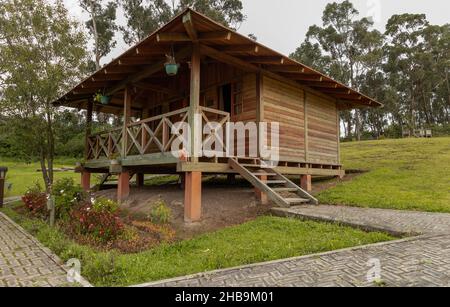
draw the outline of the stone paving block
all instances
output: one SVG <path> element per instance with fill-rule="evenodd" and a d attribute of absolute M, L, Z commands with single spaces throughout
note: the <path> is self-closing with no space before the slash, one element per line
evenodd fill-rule
<path fill-rule="evenodd" d="M 380 260 L 381 268 L 381 281 L 388 286 L 412 286 L 417 287 L 424 286 L 429 287 L 433 286 L 446 287 L 450 286 L 450 214 L 400 211 L 379 209 L 327 206 L 303 206 L 284 209 L 275 209 L 277 215 L 310 219 L 318 219 L 326 221 L 335 221 L 350 225 L 372 229 L 384 230 L 398 234 L 411 234 L 417 236 L 412 238 L 308 256 L 282 260 L 233 269 L 207 273 L 197 276 L 189 276 L 179 279 L 175 282 L 168 280 L 139 285 L 148 287 L 159 286 L 198 286 L 207 276 L 229 286 L 291 286 L 304 287 L 308 286 L 331 287 L 339 286 L 344 287 L 377 287 L 376 283 L 367 280 L 367 273 L 370 268 L 367 264 L 369 259 L 376 258 Z"/>

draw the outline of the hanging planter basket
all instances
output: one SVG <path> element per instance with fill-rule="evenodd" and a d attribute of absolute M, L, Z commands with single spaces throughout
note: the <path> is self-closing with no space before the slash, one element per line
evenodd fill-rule
<path fill-rule="evenodd" d="M 180 64 L 174 63 L 166 63 L 165 66 L 166 74 L 170 76 L 174 76 L 178 74 L 178 69 L 179 71 Z"/>
<path fill-rule="evenodd" d="M 110 96 L 106 96 L 102 95 L 100 99 L 100 103 L 104 105 L 108 105 L 110 101 Z"/>
<path fill-rule="evenodd" d="M 180 64 L 176 62 L 174 50 L 172 45 L 172 51 L 171 55 L 166 54 L 167 61 L 165 64 L 165 68 L 166 74 L 170 76 L 174 76 L 178 74 L 178 71 L 180 67 Z"/>
<path fill-rule="evenodd" d="M 104 95 L 100 93 L 97 93 L 94 97 L 94 101 L 99 103 L 103 105 L 108 105 L 112 97 Z"/>

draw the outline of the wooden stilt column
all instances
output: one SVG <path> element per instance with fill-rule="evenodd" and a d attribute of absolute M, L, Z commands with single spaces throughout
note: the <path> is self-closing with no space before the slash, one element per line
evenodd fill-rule
<path fill-rule="evenodd" d="M 267 194 L 256 188 L 255 189 L 255 195 L 257 200 L 263 205 L 267 205 L 268 203 L 268 201 Z M 267 181 L 267 175 L 262 175 L 258 177 L 260 178 L 260 180 L 264 182 L 265 181 Z"/>
<path fill-rule="evenodd" d="M 86 171 L 83 171 L 81 174 L 81 186 L 84 191 L 87 192 L 90 190 L 90 185 L 91 173 Z"/>
<path fill-rule="evenodd" d="M 203 127 L 199 127 L 200 123 L 195 123 L 195 116 L 199 114 L 200 102 L 200 77 L 201 67 L 200 48 L 198 43 L 194 43 L 193 48 L 191 62 L 190 90 L 190 103 L 189 122 L 191 138 L 191 147 L 189 150 L 191 154 L 191 162 L 198 162 L 198 156 L 201 144 L 201 134 Z"/>
<path fill-rule="evenodd" d="M 120 202 L 127 199 L 130 193 L 130 186 L 129 182 L 130 180 L 130 176 L 128 171 L 123 171 L 125 172 L 120 173 L 118 177 L 117 200 Z"/>
<path fill-rule="evenodd" d="M 227 174 L 227 183 L 230 184 L 234 184 L 236 180 L 236 174 Z"/>
<path fill-rule="evenodd" d="M 142 173 L 137 173 L 136 176 L 136 183 L 137 187 L 143 187 L 144 185 L 144 174 Z"/>
<path fill-rule="evenodd" d="M 201 214 L 202 210 L 201 206 L 202 180 L 202 172 L 187 172 L 185 176 L 185 201 L 184 205 L 185 209 L 185 222 L 190 223 L 199 221 L 201 218 Z"/>
<path fill-rule="evenodd" d="M 85 159 L 88 160 L 89 158 L 90 145 L 88 140 L 92 132 L 92 126 L 93 108 L 93 104 L 92 100 L 88 100 L 87 105 L 86 121 L 85 140 Z"/>
<path fill-rule="evenodd" d="M 310 175 L 302 175 L 301 178 L 301 188 L 308 192 L 311 192 L 312 190 L 312 176 Z"/>

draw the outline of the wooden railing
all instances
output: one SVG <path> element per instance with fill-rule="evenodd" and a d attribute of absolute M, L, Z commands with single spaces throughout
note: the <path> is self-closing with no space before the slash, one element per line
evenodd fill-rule
<path fill-rule="evenodd" d="M 88 137 L 88 151 L 87 160 L 112 159 L 117 157 L 138 156 L 171 152 L 173 142 L 178 135 L 171 133 L 172 129 L 176 123 L 182 122 L 189 123 L 189 107 L 182 109 L 128 124 L 126 127 L 126 134 L 124 139 L 123 132 L 123 128 L 118 128 L 108 131 L 94 134 Z M 220 144 L 221 151 L 226 152 L 225 130 L 226 123 L 230 121 L 230 114 L 219 110 L 203 107 L 199 107 L 201 122 L 202 146 L 209 143 Z M 203 135 L 203 127 L 214 122 L 218 124 L 213 130 L 217 130 L 218 127 L 222 127 L 223 137 L 218 137 L 214 134 L 208 135 Z M 213 152 L 219 149 L 216 144 L 213 148 Z"/>
<path fill-rule="evenodd" d="M 122 128 L 115 128 L 115 129 L 94 134 L 88 137 L 87 144 L 88 147 L 87 160 L 98 160 L 103 158 L 112 159 L 116 156 L 120 156 L 122 149 Z"/>
<path fill-rule="evenodd" d="M 202 143 L 204 149 L 209 144 L 214 144 L 212 152 L 210 152 L 210 156 L 221 156 L 225 153 L 227 148 L 226 135 L 226 125 L 230 120 L 230 114 L 226 112 L 210 108 L 204 107 L 200 107 L 201 114 L 202 118 L 202 129 L 207 125 L 213 123 L 217 123 L 216 129 L 211 129 L 214 130 L 221 129 L 221 133 L 212 133 L 208 135 L 202 134 Z M 219 149 L 218 145 L 220 146 L 220 151 Z M 204 152 L 206 154 L 205 149 Z"/>
<path fill-rule="evenodd" d="M 127 148 L 124 156 L 147 155 L 145 154 L 163 153 L 170 152 L 172 143 L 176 137 L 176 135 L 171 133 L 172 128 L 176 122 L 188 122 L 189 108 L 185 108 L 176 111 L 149 118 L 138 122 L 129 124 L 127 127 Z"/>

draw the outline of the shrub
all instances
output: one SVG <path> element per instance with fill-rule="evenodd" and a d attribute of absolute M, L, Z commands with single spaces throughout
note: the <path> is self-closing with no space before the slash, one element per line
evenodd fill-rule
<path fill-rule="evenodd" d="M 92 209 L 97 212 L 104 212 L 115 213 L 119 210 L 119 206 L 118 203 L 112 200 L 106 198 L 100 197 L 95 200 L 92 205 Z"/>
<path fill-rule="evenodd" d="M 46 195 L 42 190 L 40 185 L 36 182 L 35 186 L 31 187 L 25 194 L 22 198 L 22 200 L 32 216 L 41 218 L 45 218 L 48 216 L 47 203 L 47 199 Z"/>
<path fill-rule="evenodd" d="M 163 200 L 158 200 L 160 201 L 155 202 L 152 206 L 149 216 L 150 221 L 156 224 L 166 224 L 170 222 L 171 217 L 172 213 L 171 210 Z"/>
<path fill-rule="evenodd" d="M 58 218 L 68 218 L 71 210 L 79 203 L 84 201 L 87 197 L 87 196 L 80 186 L 75 184 L 73 178 L 62 178 L 54 183 L 52 193 L 55 197 L 55 216 Z"/>
<path fill-rule="evenodd" d="M 110 212 L 106 209 L 94 210 L 92 204 L 86 204 L 71 211 L 71 218 L 69 230 L 73 235 L 87 235 L 103 243 L 107 243 L 115 240 L 123 232 L 124 226 L 118 215 L 114 212 Z"/>

